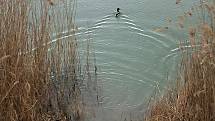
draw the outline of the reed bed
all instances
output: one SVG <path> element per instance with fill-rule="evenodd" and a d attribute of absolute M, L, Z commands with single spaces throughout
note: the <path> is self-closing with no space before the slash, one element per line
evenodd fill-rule
<path fill-rule="evenodd" d="M 69 0 L 69 3 L 64 3 L 65 1 L 40 0 L 36 1 L 22 0 L 1 0 L 0 4 L 0 57 L 0 121 L 55 121 L 59 120 L 64 121 L 79 121 L 84 120 L 86 114 L 82 96 L 81 88 L 82 82 L 91 79 L 82 76 L 90 76 L 88 75 L 84 75 L 82 71 L 77 48 L 77 42 L 75 36 L 76 28 L 74 24 L 75 10 L 75 0 Z M 55 7 L 63 8 L 64 12 L 53 9 Z M 67 33 L 58 34 L 66 29 Z M 61 37 L 67 35 L 69 37 L 63 38 Z M 90 71 L 89 66 L 87 71 Z"/>
<path fill-rule="evenodd" d="M 181 69 L 177 82 L 176 86 L 169 88 L 165 95 L 155 101 L 152 101 L 146 114 L 145 121 L 215 121 L 215 30 L 215 18 L 215 3 L 212 1 L 200 1 L 200 5 L 195 6 L 195 10 L 192 8 L 196 13 L 189 13 L 189 16 L 196 14 L 198 19 L 202 21 L 195 27 L 190 27 L 188 37 L 188 42 L 190 49 L 181 47 L 182 56 Z"/>

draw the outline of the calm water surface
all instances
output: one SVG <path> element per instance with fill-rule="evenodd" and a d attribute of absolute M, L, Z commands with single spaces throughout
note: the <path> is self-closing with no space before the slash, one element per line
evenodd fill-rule
<path fill-rule="evenodd" d="M 82 48 L 86 47 L 86 40 L 90 38 L 96 57 L 96 63 L 98 67 L 100 78 L 102 82 L 102 108 L 97 115 L 96 119 L 91 119 L 100 121 L 119 120 L 121 117 L 121 112 L 131 111 L 135 111 L 139 112 L 144 111 L 140 108 L 145 105 L 146 101 L 152 93 L 157 84 L 162 89 L 167 83 L 167 75 L 173 78 L 180 56 L 178 52 L 174 50 L 178 48 L 177 41 L 186 38 L 187 36 L 186 32 L 178 31 L 177 26 L 167 22 L 166 18 L 172 18 L 173 24 L 176 17 L 192 6 L 195 0 L 183 1 L 180 5 L 176 5 L 174 0 L 77 0 L 77 8 L 76 23 L 78 27 L 77 37 L 81 47 Z M 160 26 L 168 26 L 168 30 L 161 32 L 152 31 Z M 114 14 L 117 7 L 121 8 L 122 14 L 117 19 Z"/>

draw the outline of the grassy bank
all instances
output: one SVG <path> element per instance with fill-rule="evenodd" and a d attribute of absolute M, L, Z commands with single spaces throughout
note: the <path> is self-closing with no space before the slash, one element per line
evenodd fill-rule
<path fill-rule="evenodd" d="M 76 28 L 74 24 L 75 8 L 75 1 L 71 0 L 69 4 L 62 1 L 55 2 L 51 0 L 40 0 L 36 2 L 27 0 L 1 0 L 0 5 L 0 60 L 0 121 L 25 121 L 70 120 L 83 120 L 85 116 L 85 110 L 82 98 L 81 97 L 81 91 L 80 87 L 83 82 L 88 79 L 90 80 L 90 77 L 84 78 L 82 73 L 86 73 L 88 71 L 92 71 L 88 68 L 85 72 L 81 71 L 77 49 L 77 44 L 75 36 L 74 36 Z M 59 7 L 63 8 L 64 12 L 53 9 L 55 7 Z M 62 34 L 56 34 L 52 36 L 53 33 L 59 33 L 65 30 L 69 32 Z M 61 37 L 66 34 L 71 36 L 65 38 Z M 53 43 L 53 36 L 55 41 Z"/>
<path fill-rule="evenodd" d="M 146 114 L 145 121 L 215 121 L 215 30 L 215 3 L 206 1 L 200 1 L 200 5 L 198 5 L 191 9 L 188 15 L 191 16 L 196 15 L 196 21 L 200 21 L 198 25 L 190 27 L 188 34 L 188 46 L 191 48 L 186 48 L 182 45 L 180 46 L 182 54 L 181 71 L 179 77 L 177 81 L 177 85 L 169 89 L 164 96 L 163 96 L 150 104 L 149 109 Z"/>

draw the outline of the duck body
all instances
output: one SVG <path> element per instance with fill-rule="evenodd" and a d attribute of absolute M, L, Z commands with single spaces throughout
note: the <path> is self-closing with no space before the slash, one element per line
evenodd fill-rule
<path fill-rule="evenodd" d="M 117 12 L 115 15 L 117 18 L 120 14 L 120 12 Z"/>

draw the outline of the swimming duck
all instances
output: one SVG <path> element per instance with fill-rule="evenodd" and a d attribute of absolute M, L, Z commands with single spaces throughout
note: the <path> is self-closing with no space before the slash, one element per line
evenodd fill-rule
<path fill-rule="evenodd" d="M 119 12 L 120 8 L 117 8 L 117 13 L 115 15 L 117 18 L 120 14 L 120 10 Z"/>

